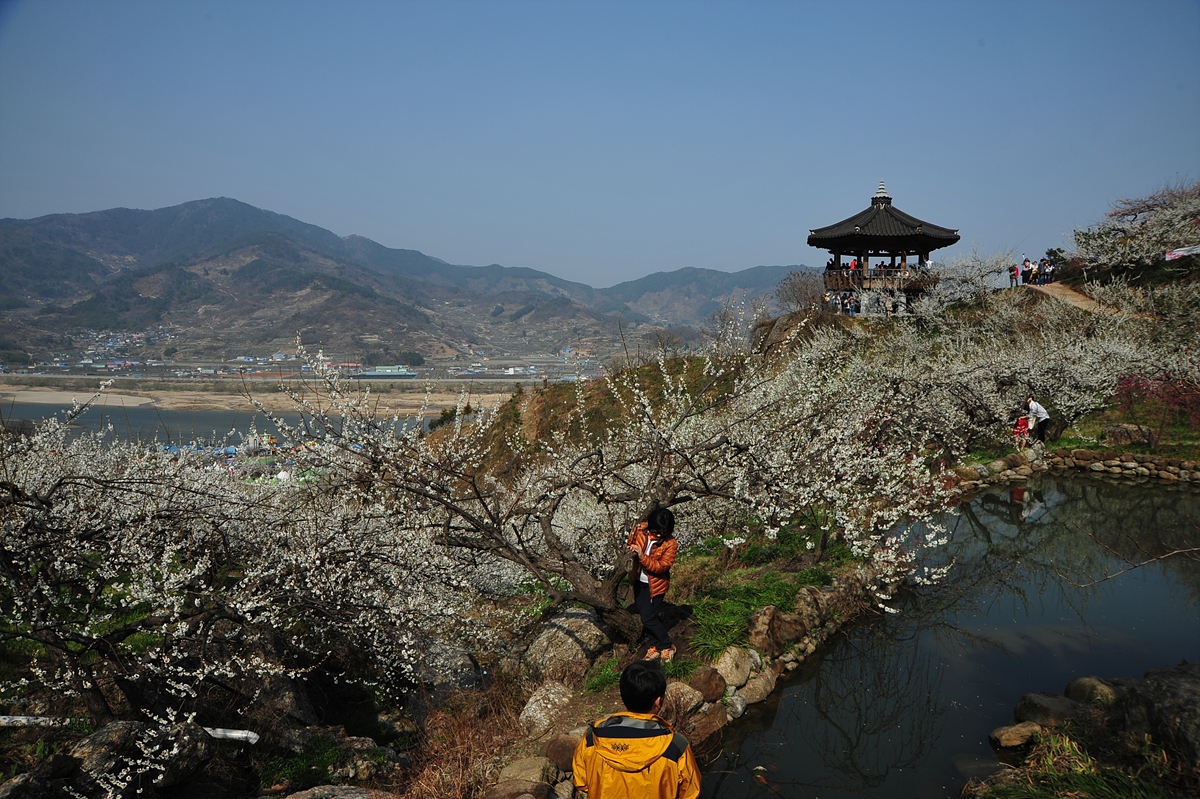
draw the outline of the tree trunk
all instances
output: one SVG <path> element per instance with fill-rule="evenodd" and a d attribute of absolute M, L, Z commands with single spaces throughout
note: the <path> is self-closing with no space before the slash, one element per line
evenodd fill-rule
<path fill-rule="evenodd" d="M 618 608 L 611 610 L 597 609 L 601 618 L 610 628 L 615 641 L 632 645 L 636 644 L 641 639 L 643 632 L 643 626 L 639 615 L 623 608 Z"/>

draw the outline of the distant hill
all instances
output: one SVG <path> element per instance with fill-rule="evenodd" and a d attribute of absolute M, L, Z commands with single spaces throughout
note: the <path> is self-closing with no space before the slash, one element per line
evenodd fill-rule
<path fill-rule="evenodd" d="M 231 351 L 285 349 L 297 336 L 346 353 L 386 361 L 392 351 L 416 351 L 435 356 L 483 348 L 507 351 L 544 351 L 567 345 L 614 351 L 620 344 L 619 314 L 626 335 L 639 326 L 698 326 L 727 299 L 769 292 L 792 267 L 765 266 L 734 273 L 692 268 L 658 273 L 603 290 L 528 268 L 454 265 L 415 250 L 393 249 L 359 236 L 341 238 L 331 231 L 227 198 L 214 198 L 151 211 L 123 209 L 0 221 L 0 326 L 6 352 L 24 349 L 32 355 L 66 345 L 63 336 L 77 329 L 140 329 L 164 326 L 177 333 L 179 355 L 215 359 Z"/>

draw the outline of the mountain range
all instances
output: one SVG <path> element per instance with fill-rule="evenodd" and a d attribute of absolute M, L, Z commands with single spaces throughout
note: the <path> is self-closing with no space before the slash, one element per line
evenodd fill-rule
<path fill-rule="evenodd" d="M 454 265 L 415 250 L 389 248 L 361 236 L 339 237 L 331 231 L 227 198 L 213 198 L 150 211 L 121 209 L 0 221 L 0 361 L 41 360 L 68 352 L 80 331 L 169 329 L 178 358 L 204 359 L 287 350 L 300 335 L 304 341 L 347 356 L 388 363 L 399 351 L 441 357 L 487 350 L 514 353 L 555 351 L 566 345 L 607 354 L 637 338 L 660 336 L 664 329 L 686 342 L 725 301 L 768 294 L 794 266 L 761 266 L 732 273 L 692 268 L 657 273 L 602 290 L 529 268 Z"/>

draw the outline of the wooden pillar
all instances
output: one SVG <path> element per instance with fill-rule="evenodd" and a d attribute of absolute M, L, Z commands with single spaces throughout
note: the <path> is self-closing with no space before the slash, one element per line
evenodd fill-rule
<path fill-rule="evenodd" d="M 841 259 L 842 253 L 838 251 L 834 253 L 835 257 L 835 268 L 840 270 L 842 267 L 842 263 Z"/>

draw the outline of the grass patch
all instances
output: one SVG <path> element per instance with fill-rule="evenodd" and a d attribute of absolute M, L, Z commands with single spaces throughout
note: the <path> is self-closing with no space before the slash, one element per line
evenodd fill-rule
<path fill-rule="evenodd" d="M 692 651 L 705 660 L 714 661 L 727 647 L 744 644 L 748 636 L 747 624 L 752 614 L 762 607 L 773 605 L 787 612 L 793 611 L 799 586 L 772 571 L 754 581 L 734 582 L 730 585 L 713 587 L 694 603 L 696 629 L 690 644 Z"/>
<path fill-rule="evenodd" d="M 591 693 L 601 693 L 615 685 L 619 684 L 621 672 L 618 668 L 618 664 L 616 656 L 611 656 L 603 661 L 597 661 L 593 666 L 585 682 L 585 689 Z"/>
<path fill-rule="evenodd" d="M 967 788 L 963 794 L 978 799 L 1077 799 L 1084 796 L 1093 799 L 1168 799 L 1195 794 L 1195 774 L 1189 775 L 1187 766 L 1147 739 L 1139 745 L 1120 736 L 1111 737 L 1117 731 L 1086 725 L 1069 727 L 1068 733 L 1037 735 L 1025 768 L 1004 777 L 994 784 Z"/>
<path fill-rule="evenodd" d="M 680 658 L 671 661 L 663 665 L 664 671 L 667 677 L 687 681 L 695 671 L 701 665 L 697 661 L 686 658 Z"/>
<path fill-rule="evenodd" d="M 303 751 L 286 757 L 269 761 L 260 772 L 261 787 L 267 788 L 285 782 L 291 789 L 314 785 L 335 783 L 333 772 L 341 762 L 342 756 L 332 736 L 321 736 L 310 741 Z"/>

